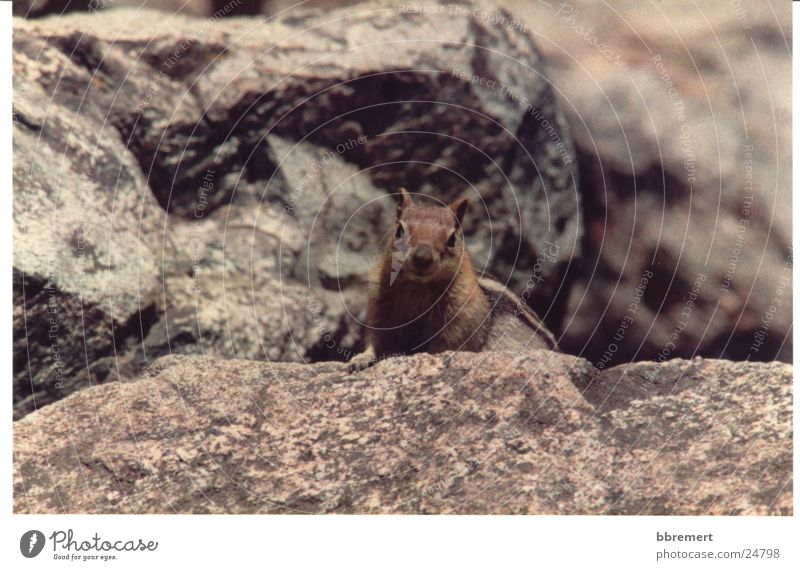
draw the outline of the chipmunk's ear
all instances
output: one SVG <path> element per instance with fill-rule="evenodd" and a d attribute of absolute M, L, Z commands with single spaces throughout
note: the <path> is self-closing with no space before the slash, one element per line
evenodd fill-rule
<path fill-rule="evenodd" d="M 462 198 L 454 201 L 449 206 L 456 218 L 459 226 L 462 224 L 463 218 L 468 206 L 468 198 Z"/>
<path fill-rule="evenodd" d="M 397 196 L 397 217 L 399 218 L 401 215 L 403 210 L 407 208 L 413 204 L 412 198 L 409 192 L 405 188 L 401 187 Z"/>

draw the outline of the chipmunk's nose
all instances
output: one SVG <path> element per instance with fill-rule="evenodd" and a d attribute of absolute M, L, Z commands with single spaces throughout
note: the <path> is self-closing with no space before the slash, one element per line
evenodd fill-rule
<path fill-rule="evenodd" d="M 419 244 L 414 250 L 411 259 L 413 268 L 418 271 L 424 272 L 430 269 L 433 264 L 433 251 L 431 247 L 425 244 Z"/>

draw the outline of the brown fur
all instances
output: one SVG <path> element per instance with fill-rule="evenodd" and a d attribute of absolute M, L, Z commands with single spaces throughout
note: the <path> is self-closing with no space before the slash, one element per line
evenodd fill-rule
<path fill-rule="evenodd" d="M 353 368 L 367 366 L 379 357 L 420 352 L 436 353 L 451 350 L 478 351 L 496 347 L 497 339 L 505 336 L 504 331 L 493 330 L 493 324 L 499 322 L 495 310 L 498 302 L 490 303 L 490 299 L 502 297 L 504 302 L 515 297 L 506 290 L 504 294 L 494 295 L 504 288 L 498 283 L 487 287 L 487 279 L 477 277 L 465 246 L 461 223 L 467 204 L 466 200 L 457 200 L 447 207 L 428 206 L 414 203 L 407 191 L 400 189 L 396 219 L 388 244 L 370 276 L 366 339 L 367 350 L 353 359 Z M 529 329 L 534 329 L 537 335 L 549 334 L 531 310 L 522 315 Z M 554 342 L 540 342 L 535 347 L 554 348 Z"/>

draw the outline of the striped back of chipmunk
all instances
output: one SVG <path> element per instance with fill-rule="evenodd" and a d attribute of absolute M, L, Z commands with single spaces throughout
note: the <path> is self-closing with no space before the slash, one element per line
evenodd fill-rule
<path fill-rule="evenodd" d="M 483 275 L 479 280 L 479 285 L 491 304 L 492 318 L 494 324 L 488 348 L 495 350 L 513 350 L 537 348 L 559 351 L 558 345 L 554 336 L 534 311 L 524 303 L 517 296 L 496 280 Z M 532 332 L 535 338 L 531 338 Z"/>

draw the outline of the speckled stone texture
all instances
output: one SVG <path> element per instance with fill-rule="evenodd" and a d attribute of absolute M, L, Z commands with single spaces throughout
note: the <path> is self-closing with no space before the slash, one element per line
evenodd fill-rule
<path fill-rule="evenodd" d="M 436 513 L 577 514 L 792 514 L 791 366 L 784 364 L 737 363 L 700 359 L 638 364 L 599 372 L 582 359 L 556 353 L 536 352 L 522 357 L 508 353 L 451 353 L 390 359 L 351 376 L 340 363 L 305 365 L 169 356 L 156 361 L 143 379 L 88 388 L 15 422 L 14 511 L 20 513 Z"/>

